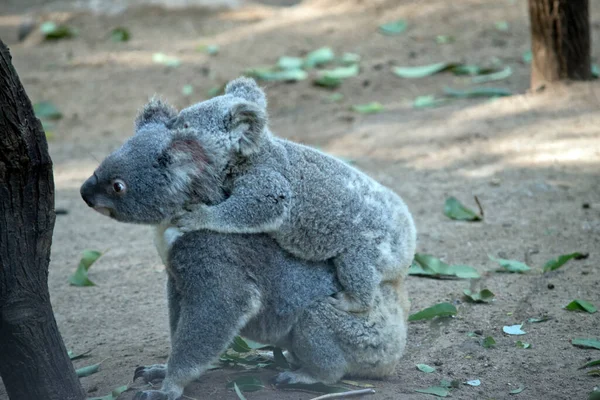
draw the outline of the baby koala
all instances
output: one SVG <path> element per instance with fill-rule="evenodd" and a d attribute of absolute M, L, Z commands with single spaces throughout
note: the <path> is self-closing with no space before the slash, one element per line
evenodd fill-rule
<path fill-rule="evenodd" d="M 187 207 L 187 211 L 171 222 L 185 232 L 204 229 L 222 233 L 267 233 L 285 250 L 302 259 L 310 261 L 322 261 L 332 259 L 343 290 L 330 300 L 338 309 L 351 312 L 364 312 L 371 306 L 376 288 L 382 282 L 394 280 L 408 268 L 414 255 L 416 243 L 416 229 L 411 215 L 402 199 L 392 191 L 346 163 L 312 148 L 273 136 L 267 125 L 267 102 L 265 94 L 252 79 L 242 77 L 232 81 L 226 86 L 225 94 L 183 109 L 168 125 L 171 129 L 194 128 L 205 162 L 210 164 L 228 198 L 219 204 L 211 205 L 200 202 Z"/>

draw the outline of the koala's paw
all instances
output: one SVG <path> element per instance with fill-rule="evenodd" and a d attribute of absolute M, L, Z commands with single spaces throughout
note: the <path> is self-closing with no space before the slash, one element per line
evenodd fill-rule
<path fill-rule="evenodd" d="M 205 218 L 205 205 L 199 204 L 195 204 L 186 206 L 185 211 L 177 215 L 171 220 L 171 224 L 178 228 L 182 232 L 189 232 L 199 230 L 205 228 L 204 222 Z"/>
<path fill-rule="evenodd" d="M 157 380 L 161 380 L 165 378 L 167 370 L 166 364 L 156 364 L 148 366 L 141 366 L 136 368 L 134 374 L 133 381 L 141 377 L 147 383 Z"/>
<path fill-rule="evenodd" d="M 133 400 L 176 400 L 176 398 L 170 398 L 168 394 L 164 392 L 156 390 L 151 390 L 147 391 L 139 391 L 134 395 Z"/>
<path fill-rule="evenodd" d="M 294 371 L 287 371 L 280 373 L 275 377 L 274 381 L 276 385 L 289 384 L 295 384 L 299 383 L 304 384 L 311 384 L 319 382 L 314 378 L 306 373 L 301 369 Z"/>
<path fill-rule="evenodd" d="M 336 308 L 341 311 L 353 313 L 363 313 L 369 311 L 370 305 L 365 301 L 359 300 L 350 295 L 343 291 L 342 292 L 338 292 L 331 296 L 327 298 L 328 302 Z"/>

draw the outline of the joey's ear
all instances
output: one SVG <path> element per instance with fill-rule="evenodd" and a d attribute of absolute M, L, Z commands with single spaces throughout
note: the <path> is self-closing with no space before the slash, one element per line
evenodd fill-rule
<path fill-rule="evenodd" d="M 240 77 L 228 83 L 225 88 L 225 94 L 229 94 L 243 99 L 256 104 L 262 109 L 266 109 L 267 105 L 266 95 L 262 89 L 257 85 L 256 81 L 251 78 L 244 77 Z"/>
<path fill-rule="evenodd" d="M 237 143 L 236 151 L 242 155 L 247 156 L 257 151 L 266 134 L 267 116 L 265 110 L 254 103 L 246 102 L 241 102 L 232 106 L 228 113 L 226 124 L 232 138 Z"/>
<path fill-rule="evenodd" d="M 177 116 L 177 110 L 165 102 L 154 96 L 144 107 L 139 113 L 135 121 L 135 130 L 137 131 L 144 126 L 151 123 L 158 124 L 163 124 L 165 125 L 171 120 Z"/>

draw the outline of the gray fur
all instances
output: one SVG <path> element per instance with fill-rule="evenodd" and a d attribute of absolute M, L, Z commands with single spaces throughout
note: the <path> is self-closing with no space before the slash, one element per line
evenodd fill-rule
<path fill-rule="evenodd" d="M 147 390 L 136 395 L 136 399 L 180 399 L 186 385 L 200 376 L 238 334 L 260 342 L 273 344 L 285 348 L 298 369 L 281 373 L 277 382 L 336 382 L 345 375 L 376 378 L 391 375 L 405 350 L 408 304 L 401 274 L 375 287 L 373 304 L 368 312 L 357 314 L 340 311 L 327 300 L 341 289 L 332 261 L 311 262 L 297 257 L 284 250 L 267 234 L 225 234 L 207 230 L 184 233 L 168 223 L 189 200 L 219 205 L 227 196 L 227 186 L 219 184 L 214 162 L 189 139 L 200 134 L 189 129 L 172 131 L 167 128 L 166 118 L 156 119 L 149 114 L 150 124 L 138 124 L 138 132 L 120 148 L 106 158 L 90 178 L 82 185 L 81 194 L 88 205 L 117 220 L 154 225 L 156 229 L 156 246 L 168 270 L 167 292 L 172 350 L 166 365 L 153 365 L 136 369 L 135 376 L 147 380 L 164 379 L 160 390 Z M 115 193 L 112 187 L 116 179 L 127 185 L 126 192 Z M 271 182 L 255 182 L 268 189 Z"/>
<path fill-rule="evenodd" d="M 416 243 L 416 230 L 412 217 L 402 199 L 391 190 L 346 163 L 314 149 L 273 136 L 267 126 L 266 102 L 264 93 L 251 78 L 239 78 L 229 83 L 225 94 L 182 110 L 173 124 L 173 128 L 190 127 L 197 130 L 199 143 L 211 157 L 229 196 L 226 201 L 213 205 L 198 204 L 189 207 L 190 212 L 183 214 L 172 222 L 185 232 L 206 229 L 224 233 L 268 233 L 283 248 L 298 257 L 312 261 L 321 261 L 333 258 L 339 279 L 344 289 L 333 301 L 342 310 L 360 312 L 366 310 L 371 304 L 378 283 L 394 279 L 406 270 L 413 259 Z"/>

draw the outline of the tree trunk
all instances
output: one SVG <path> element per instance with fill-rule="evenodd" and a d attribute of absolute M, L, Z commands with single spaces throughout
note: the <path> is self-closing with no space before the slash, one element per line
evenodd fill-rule
<path fill-rule="evenodd" d="M 46 139 L 40 122 L 35 118 L 31 103 L 11 63 L 11 57 L 5 44 L 0 39 L 0 375 L 11 400 L 82 400 L 85 396 L 63 343 L 52 311 L 47 283 L 49 258 L 55 218 L 54 205 L 54 187 L 51 161 L 48 152 Z"/>
<path fill-rule="evenodd" d="M 532 61 L 531 88 L 535 90 L 547 83 L 563 80 L 588 80 L 592 78 L 590 53 L 591 47 L 589 7 L 589 0 L 529 0 L 529 8 L 532 43 Z"/>

